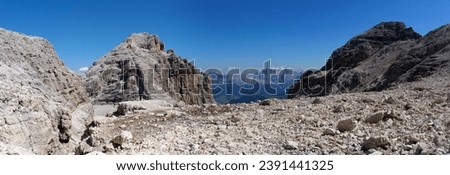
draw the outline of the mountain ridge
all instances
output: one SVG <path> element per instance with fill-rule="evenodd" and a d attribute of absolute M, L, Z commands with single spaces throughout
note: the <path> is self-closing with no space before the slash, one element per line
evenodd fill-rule
<path fill-rule="evenodd" d="M 304 73 L 299 81 L 289 88 L 289 98 L 293 98 L 301 96 L 322 96 L 331 94 L 351 92 L 378 91 L 384 90 L 397 84 L 407 82 L 414 81 L 433 74 L 442 70 L 446 71 L 449 63 L 448 50 L 450 42 L 449 29 L 450 25 L 446 25 L 434 30 L 423 36 L 413 31 L 412 27 L 407 27 L 403 22 L 382 22 L 363 33 L 351 39 L 343 46 L 335 50 L 332 54 L 330 58 L 320 70 L 311 70 Z"/>

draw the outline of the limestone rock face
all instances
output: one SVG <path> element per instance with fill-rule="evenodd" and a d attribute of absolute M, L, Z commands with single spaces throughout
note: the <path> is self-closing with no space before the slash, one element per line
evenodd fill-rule
<path fill-rule="evenodd" d="M 302 75 L 301 80 L 292 86 L 288 93 L 290 98 L 301 96 L 320 96 L 339 93 L 370 91 L 381 91 L 400 83 L 414 81 L 437 73 L 448 72 L 450 63 L 450 25 L 447 25 L 433 31 L 422 37 L 411 28 L 407 28 L 403 22 L 384 22 L 377 25 L 365 32 L 353 38 L 340 48 L 334 51 L 324 67 L 319 70 L 311 70 L 307 71 Z"/>
<path fill-rule="evenodd" d="M 210 81 L 209 77 L 202 73 L 191 63 L 175 54 L 173 50 L 164 51 L 164 44 L 160 41 L 158 36 L 145 33 L 137 33 L 131 35 L 121 44 L 94 63 L 88 71 L 86 75 L 85 85 L 89 94 L 94 100 L 95 103 L 111 103 L 125 101 L 130 101 L 156 99 L 162 99 L 170 101 L 183 101 L 189 104 L 197 104 L 210 103 L 214 102 L 210 86 Z"/>
<path fill-rule="evenodd" d="M 18 33 L 0 29 L 0 75 L 1 79 L 0 90 L 0 141 L 7 145 L 13 145 L 18 148 L 23 149 L 35 154 L 70 154 L 79 143 L 87 124 L 92 121 L 92 106 L 88 102 L 88 97 L 79 77 L 68 70 L 60 59 L 59 59 L 52 46 L 47 40 L 37 37 L 28 36 Z"/>

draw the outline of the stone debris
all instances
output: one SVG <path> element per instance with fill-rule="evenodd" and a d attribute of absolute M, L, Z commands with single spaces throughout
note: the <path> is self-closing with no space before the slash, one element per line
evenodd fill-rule
<path fill-rule="evenodd" d="M 186 103 L 181 101 L 180 101 L 176 103 L 174 107 L 178 107 L 181 108 L 186 106 Z"/>
<path fill-rule="evenodd" d="M 333 110 L 334 113 L 338 113 L 346 111 L 345 110 L 345 108 L 341 105 L 337 105 L 339 106 L 335 106 Z"/>
<path fill-rule="evenodd" d="M 123 131 L 119 134 L 121 135 L 116 136 L 115 138 L 111 140 L 112 143 L 118 145 L 118 146 L 122 146 L 125 143 L 131 141 L 133 137 L 131 132 L 127 131 Z"/>
<path fill-rule="evenodd" d="M 270 106 L 271 104 L 271 103 L 270 99 L 268 99 L 261 101 L 259 104 L 259 105 L 264 106 Z"/>
<path fill-rule="evenodd" d="M 365 122 L 370 123 L 378 123 L 378 122 L 383 120 L 384 118 L 384 112 L 378 112 L 365 119 Z"/>
<path fill-rule="evenodd" d="M 389 97 L 389 98 L 385 100 L 385 103 L 390 104 L 396 104 L 397 102 L 393 97 Z"/>
<path fill-rule="evenodd" d="M 383 137 L 379 137 L 375 138 L 374 137 L 370 137 L 370 138 L 364 141 L 361 145 L 362 150 L 367 151 L 371 149 L 375 149 L 379 147 L 384 147 L 390 144 L 388 140 L 387 139 Z"/>
<path fill-rule="evenodd" d="M 298 142 L 292 141 L 288 141 L 287 143 L 283 145 L 283 148 L 287 150 L 297 150 L 298 148 Z"/>
<path fill-rule="evenodd" d="M 315 98 L 312 103 L 313 104 L 322 104 L 323 102 L 324 101 L 320 98 Z"/>
<path fill-rule="evenodd" d="M 329 128 L 326 128 L 323 133 L 324 135 L 328 135 L 333 136 L 336 134 L 334 130 Z"/>
<path fill-rule="evenodd" d="M 450 93 L 447 93 L 447 98 L 446 102 L 450 104 Z"/>
<path fill-rule="evenodd" d="M 341 132 L 352 131 L 357 126 L 356 122 L 351 119 L 347 119 L 339 121 L 336 128 Z"/>

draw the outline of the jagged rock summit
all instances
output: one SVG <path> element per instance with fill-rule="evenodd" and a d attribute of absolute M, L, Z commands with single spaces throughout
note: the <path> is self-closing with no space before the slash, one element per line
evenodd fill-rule
<path fill-rule="evenodd" d="M 210 81 L 209 77 L 197 70 L 192 63 L 176 55 L 172 48 L 164 52 L 164 43 L 160 40 L 158 36 L 145 33 L 136 33 L 129 36 L 126 40 L 93 64 L 86 74 L 85 85 L 90 96 L 96 104 L 112 103 L 124 101 L 130 101 L 156 99 L 161 99 L 173 102 L 182 101 L 191 104 L 197 104 L 210 103 L 214 102 L 210 86 Z"/>
<path fill-rule="evenodd" d="M 0 150 L 0 154 L 75 154 L 74 150 L 78 147 L 87 125 L 92 121 L 92 115 L 93 111 L 86 92 L 79 77 L 67 69 L 55 52 L 52 46 L 47 40 L 10 31 L 0 28 L 0 75 L 1 79 L 0 90 L 0 147 L 5 148 Z"/>
<path fill-rule="evenodd" d="M 365 32 L 353 38 L 340 48 L 334 51 L 324 67 L 319 70 L 314 70 L 306 71 L 298 82 L 293 85 L 289 91 L 289 97 L 292 98 L 300 96 L 322 96 L 331 94 L 351 92 L 380 91 L 394 86 L 400 83 L 415 81 L 428 76 L 436 74 L 441 74 L 446 77 L 450 71 L 450 25 L 443 26 L 423 36 L 415 32 L 412 28 L 408 27 L 402 22 L 382 22 Z"/>

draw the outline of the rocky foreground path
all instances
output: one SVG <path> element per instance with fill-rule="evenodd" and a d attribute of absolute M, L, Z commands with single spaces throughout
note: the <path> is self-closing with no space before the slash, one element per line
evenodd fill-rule
<path fill-rule="evenodd" d="M 444 76 L 438 78 L 431 77 L 415 83 L 403 84 L 389 90 L 378 92 L 354 93 L 342 94 L 313 98 L 302 98 L 291 100 L 280 100 L 272 99 L 256 103 L 232 105 L 221 105 L 211 104 L 197 105 L 171 104 L 161 101 L 124 102 L 113 115 L 97 116 L 90 129 L 90 135 L 79 149 L 78 153 L 83 154 L 234 154 L 394 154 L 450 154 L 450 80 Z"/>

